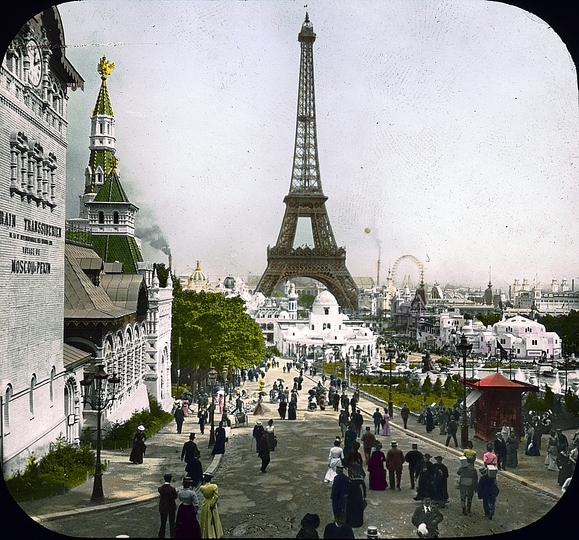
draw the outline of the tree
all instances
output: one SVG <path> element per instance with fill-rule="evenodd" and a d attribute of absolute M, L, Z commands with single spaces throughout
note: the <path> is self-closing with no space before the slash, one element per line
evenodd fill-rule
<path fill-rule="evenodd" d="M 213 367 L 219 372 L 227 365 L 232 367 L 245 368 L 259 363 L 266 355 L 263 336 L 257 323 L 251 319 L 245 311 L 245 301 L 239 297 L 225 298 L 222 294 L 209 292 L 180 291 L 176 296 L 173 305 L 173 332 L 174 344 L 181 337 L 181 348 L 180 353 L 181 365 L 202 369 Z"/>
<path fill-rule="evenodd" d="M 502 317 L 502 314 L 498 313 L 491 313 L 487 314 L 477 313 L 476 317 L 480 322 L 486 326 L 491 326 L 500 321 Z"/>
<path fill-rule="evenodd" d="M 455 388 L 455 386 L 452 377 L 448 376 L 447 376 L 444 384 L 443 387 L 447 397 L 451 398 L 456 397 Z"/>
<path fill-rule="evenodd" d="M 425 395 L 428 396 L 432 393 L 432 383 L 430 377 L 431 376 L 427 374 L 427 375 L 422 385 L 422 390 Z"/>
<path fill-rule="evenodd" d="M 298 297 L 298 304 L 303 307 L 307 309 L 310 309 L 316 296 L 304 294 Z"/>
<path fill-rule="evenodd" d="M 557 332 L 563 343 L 565 348 L 565 354 L 579 353 L 579 311 L 571 310 L 569 314 L 558 316 L 545 316 L 540 319 L 540 321 L 545 327 L 547 331 Z"/>
<path fill-rule="evenodd" d="M 164 263 L 155 263 L 154 267 L 155 267 L 157 275 L 159 281 L 159 285 L 161 288 L 165 288 L 168 282 L 169 270 Z"/>
<path fill-rule="evenodd" d="M 441 397 L 443 392 L 443 386 L 440 377 L 437 377 L 432 389 L 434 394 L 438 397 Z"/>

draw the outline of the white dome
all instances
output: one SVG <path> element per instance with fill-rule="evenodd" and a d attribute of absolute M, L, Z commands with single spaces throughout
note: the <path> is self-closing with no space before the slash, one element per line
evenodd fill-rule
<path fill-rule="evenodd" d="M 313 306 L 334 306 L 338 305 L 336 298 L 328 291 L 324 290 L 319 293 L 316 297 L 313 303 Z"/>

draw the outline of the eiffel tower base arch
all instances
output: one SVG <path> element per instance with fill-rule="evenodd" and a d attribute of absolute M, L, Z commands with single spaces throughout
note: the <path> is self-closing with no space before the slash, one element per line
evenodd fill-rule
<path fill-rule="evenodd" d="M 324 249 L 324 253 L 315 253 L 320 250 L 308 248 L 298 248 L 282 255 L 276 253 L 276 248 L 268 248 L 268 266 L 261 278 L 256 290 L 267 296 L 271 296 L 277 284 L 287 279 L 298 277 L 306 277 L 318 280 L 325 285 L 334 296 L 344 312 L 355 312 L 358 307 L 358 289 L 345 264 L 345 250 L 341 248 L 337 249 L 335 253 L 331 253 Z"/>

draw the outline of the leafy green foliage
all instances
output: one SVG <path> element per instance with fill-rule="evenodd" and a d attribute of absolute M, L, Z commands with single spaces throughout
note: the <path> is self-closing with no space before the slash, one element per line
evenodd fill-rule
<path fill-rule="evenodd" d="M 298 297 L 298 304 L 304 307 L 309 310 L 312 306 L 314 299 L 315 301 L 315 296 L 311 295 L 304 294 Z"/>
<path fill-rule="evenodd" d="M 565 354 L 568 355 L 572 353 L 579 354 L 579 311 L 572 310 L 569 314 L 558 316 L 548 316 L 541 317 L 539 321 L 544 325 L 547 331 L 552 331 L 557 333 L 563 342 L 565 349 Z"/>
<path fill-rule="evenodd" d="M 572 392 L 568 392 L 565 396 L 565 409 L 576 417 L 579 417 L 579 397 Z"/>
<path fill-rule="evenodd" d="M 142 424 L 145 428 L 145 436 L 148 437 L 157 432 L 167 423 L 171 421 L 174 417 L 169 413 L 164 411 L 154 397 L 149 397 L 149 410 L 136 411 L 127 421 L 114 424 L 103 438 L 102 444 L 104 449 L 130 448 L 134 436 L 138 426 Z"/>
<path fill-rule="evenodd" d="M 424 380 L 422 386 L 422 391 L 426 396 L 430 396 L 432 392 L 432 382 L 430 378 L 430 377 L 429 373 Z"/>
<path fill-rule="evenodd" d="M 176 296 L 173 305 L 173 345 L 176 346 L 179 336 L 182 342 L 180 353 L 181 366 L 190 366 L 201 369 L 208 369 L 213 367 L 219 372 L 227 365 L 240 368 L 248 367 L 259 363 L 266 355 L 263 337 L 258 324 L 253 321 L 245 311 L 244 300 L 238 297 L 226 299 L 222 294 L 209 292 L 180 291 Z"/>
<path fill-rule="evenodd" d="M 168 282 L 169 270 L 164 263 L 155 263 L 155 267 L 157 275 L 159 281 L 159 285 L 161 288 L 165 288 Z"/>
<path fill-rule="evenodd" d="M 440 377 L 437 377 L 432 389 L 433 392 L 437 397 L 441 397 L 443 392 L 443 386 Z"/>
<path fill-rule="evenodd" d="M 500 321 L 502 317 L 503 316 L 499 313 L 491 313 L 487 314 L 477 313 L 476 317 L 480 322 L 486 326 L 491 326 Z"/>
<path fill-rule="evenodd" d="M 62 445 L 59 439 L 55 449 L 48 452 L 41 460 L 37 461 L 34 455 L 30 456 L 26 470 L 22 473 L 6 480 L 7 488 L 17 502 L 27 501 L 49 497 L 55 494 L 63 492 L 84 482 L 88 474 L 94 473 L 95 456 L 88 446 L 84 445 L 80 448 Z"/>

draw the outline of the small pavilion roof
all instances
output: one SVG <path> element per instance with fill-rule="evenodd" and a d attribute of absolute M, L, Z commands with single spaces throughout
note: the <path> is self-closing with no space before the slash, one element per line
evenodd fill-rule
<path fill-rule="evenodd" d="M 493 374 L 478 380 L 467 380 L 466 383 L 469 387 L 481 390 L 481 391 L 493 389 L 505 389 L 518 390 L 523 392 L 528 391 L 539 391 L 538 387 L 529 383 L 514 380 L 510 380 L 500 373 L 493 373 Z"/>

